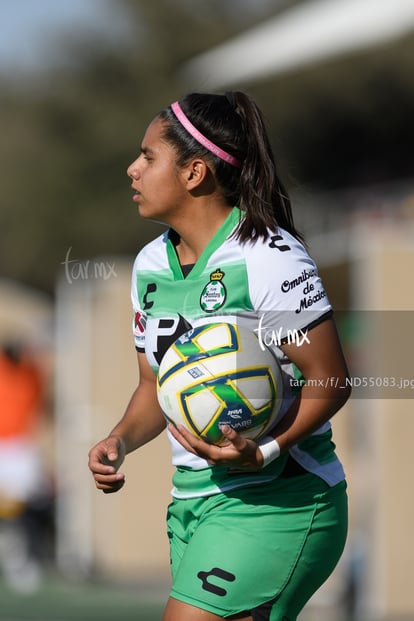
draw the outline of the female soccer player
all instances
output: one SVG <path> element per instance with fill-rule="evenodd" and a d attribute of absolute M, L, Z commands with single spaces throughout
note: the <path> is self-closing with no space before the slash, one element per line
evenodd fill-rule
<path fill-rule="evenodd" d="M 156 397 L 156 370 L 168 346 L 191 327 L 213 321 L 240 321 L 269 342 L 285 373 L 282 418 L 269 434 L 257 442 L 241 436 L 228 426 L 222 430 L 227 442 L 219 447 L 193 437 L 186 429 L 168 426 L 176 471 L 168 519 L 173 585 L 162 621 L 212 621 L 225 618 L 249 621 L 294 621 L 306 602 L 333 571 L 343 550 L 347 528 L 346 484 L 343 470 L 333 448 L 330 420 L 350 396 L 346 384 L 347 370 L 328 300 L 315 266 L 295 228 L 288 196 L 279 178 L 262 115 L 256 104 L 242 91 L 220 95 L 192 93 L 158 113 L 145 133 L 138 158 L 127 168 L 140 216 L 165 223 L 169 229 L 139 252 L 133 268 L 132 297 L 135 314 L 134 329 L 139 368 L 139 383 L 123 417 L 108 436 L 91 449 L 89 463 L 97 488 L 110 493 L 122 488 L 125 476 L 118 470 L 126 455 L 158 436 L 167 426 Z M 218 277 L 221 283 L 212 305 L 208 284 Z"/>

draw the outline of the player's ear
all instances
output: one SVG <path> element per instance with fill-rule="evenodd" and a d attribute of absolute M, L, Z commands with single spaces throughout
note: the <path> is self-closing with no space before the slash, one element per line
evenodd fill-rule
<path fill-rule="evenodd" d="M 208 175 L 209 170 L 204 160 L 200 159 L 195 159 L 188 164 L 186 168 L 186 181 L 188 190 L 192 190 L 194 189 L 204 182 Z"/>

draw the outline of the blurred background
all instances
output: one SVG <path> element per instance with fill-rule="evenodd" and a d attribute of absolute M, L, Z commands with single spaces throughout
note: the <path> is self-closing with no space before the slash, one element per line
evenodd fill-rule
<path fill-rule="evenodd" d="M 414 466 L 412 454 L 414 377 L 413 349 L 414 269 L 414 2 L 408 0 L 163 0 L 0 0 L 0 235 L 0 619 L 67 621 L 74 619 L 159 619 L 169 588 L 168 546 L 163 522 L 170 491 L 169 449 L 163 436 L 128 459 L 127 484 L 122 493 L 107 497 L 97 492 L 87 468 L 87 450 L 110 430 L 123 412 L 137 380 L 129 298 L 131 263 L 141 246 L 163 230 L 161 226 L 138 219 L 125 170 L 137 154 L 145 128 L 159 110 L 188 91 L 242 89 L 253 95 L 266 116 L 279 168 L 292 196 L 297 223 L 304 233 L 335 308 L 354 383 L 353 397 L 334 421 L 338 449 L 348 473 L 351 520 L 349 543 L 336 573 L 303 611 L 302 621 L 324 618 L 341 621 L 400 621 L 414 618 L 414 591 L 412 587 L 414 502 L 411 491 Z M 15 440 L 13 456 L 5 450 Z"/>

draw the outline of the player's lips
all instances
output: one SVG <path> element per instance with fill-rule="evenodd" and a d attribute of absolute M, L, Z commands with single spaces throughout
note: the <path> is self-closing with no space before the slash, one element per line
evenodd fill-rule
<path fill-rule="evenodd" d="M 141 198 L 141 193 L 136 189 L 132 186 L 131 186 L 133 190 L 134 194 L 133 195 L 133 201 L 138 202 Z"/>

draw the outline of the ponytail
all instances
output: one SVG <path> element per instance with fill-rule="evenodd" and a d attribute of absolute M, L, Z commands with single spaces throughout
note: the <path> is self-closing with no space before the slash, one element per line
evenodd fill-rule
<path fill-rule="evenodd" d="M 225 96 L 233 103 L 236 112 L 242 120 L 246 142 L 246 152 L 240 177 L 240 192 L 239 207 L 244 212 L 245 216 L 237 231 L 237 236 L 241 241 L 254 240 L 260 237 L 267 239 L 269 229 L 273 230 L 278 227 L 285 229 L 299 240 L 303 241 L 301 234 L 296 230 L 293 219 L 290 198 L 277 173 L 277 169 L 272 149 L 262 114 L 255 102 L 242 92 L 233 92 Z"/>
<path fill-rule="evenodd" d="M 280 227 L 286 230 L 299 240 L 304 241 L 294 225 L 290 200 L 278 176 L 274 156 L 261 112 L 253 100 L 242 92 L 234 91 L 221 95 L 191 93 L 179 101 L 179 108 L 186 118 L 206 140 L 202 144 L 194 138 L 182 124 L 170 106 L 162 111 L 159 116 L 165 123 L 164 137 L 173 145 L 177 153 L 177 165 L 182 166 L 193 157 L 203 156 L 211 162 L 215 176 L 222 190 L 225 200 L 231 205 L 238 205 L 244 215 L 235 233 L 236 238 L 243 242 L 256 240 L 260 238 L 266 239 L 271 231 Z M 231 159 L 241 163 L 241 167 L 232 165 L 204 146 L 211 142 L 218 148 L 218 152 L 229 154 Z"/>

